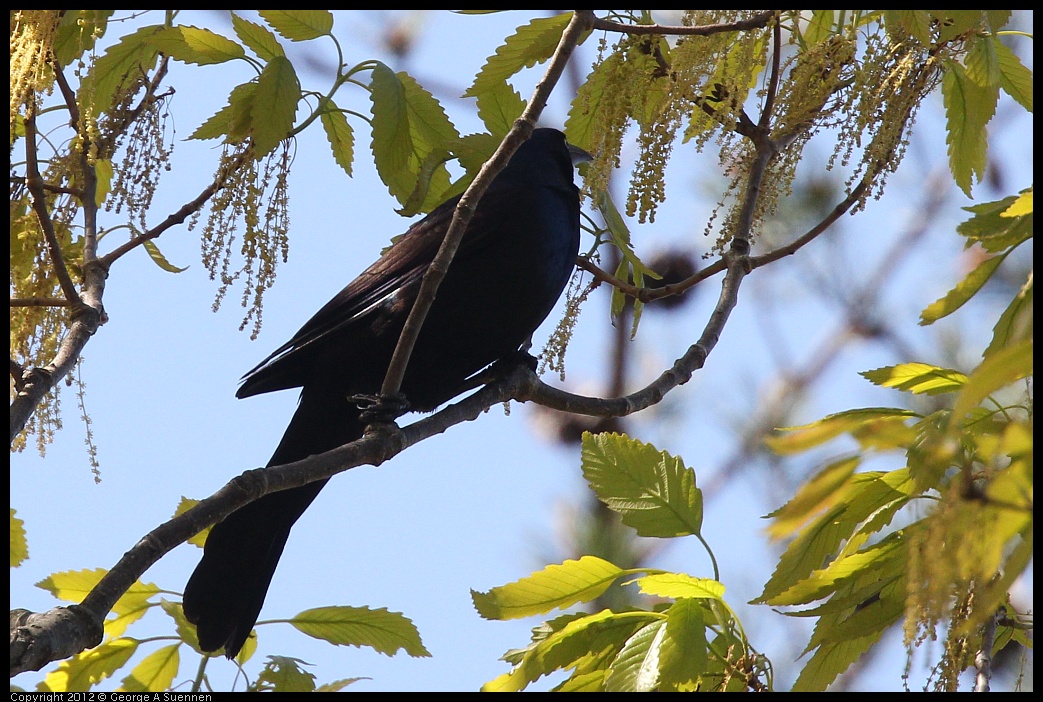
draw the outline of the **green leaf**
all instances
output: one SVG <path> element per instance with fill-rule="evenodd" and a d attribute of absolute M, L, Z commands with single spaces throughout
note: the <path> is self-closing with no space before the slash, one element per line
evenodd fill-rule
<path fill-rule="evenodd" d="M 477 111 L 480 118 L 490 133 L 502 139 L 512 127 L 515 121 L 522 113 L 526 105 L 520 94 L 504 80 L 477 95 Z"/>
<path fill-rule="evenodd" d="M 682 598 L 665 611 L 667 618 L 666 635 L 661 647 L 659 669 L 661 683 L 673 686 L 686 685 L 698 680 L 706 670 L 709 657 L 708 644 L 706 635 L 703 604 L 694 599 Z"/>
<path fill-rule="evenodd" d="M 107 49 L 104 55 L 96 60 L 88 75 L 81 85 L 79 93 L 80 103 L 89 107 L 90 113 L 95 117 L 109 110 L 115 101 L 115 96 L 128 81 L 130 76 L 140 76 L 152 70 L 159 52 L 158 48 L 152 44 L 151 39 L 166 28 L 161 25 L 149 25 L 121 38 L 117 43 Z"/>
<path fill-rule="evenodd" d="M 251 114 L 258 85 L 255 81 L 236 86 L 231 92 L 228 104 L 209 118 L 192 133 L 189 138 L 202 140 L 216 138 L 226 137 L 229 142 L 239 142 L 248 136 L 251 125 Z"/>
<path fill-rule="evenodd" d="M 861 457 L 856 455 L 839 459 L 826 466 L 814 476 L 803 483 L 791 500 L 767 516 L 773 519 L 773 523 L 768 527 L 767 532 L 771 538 L 776 539 L 791 535 L 817 513 L 833 505 L 842 494 L 841 488 L 847 484 L 856 469 L 861 463 Z"/>
<path fill-rule="evenodd" d="M 391 194 L 403 202 L 413 189 L 414 182 L 409 176 L 409 160 L 415 150 L 412 141 L 404 88 L 398 75 L 384 64 L 378 64 L 372 69 L 370 88 L 372 104 L 372 148 L 376 167 L 382 181 L 389 187 Z"/>
<path fill-rule="evenodd" d="M 419 634 L 412 621 L 400 613 L 389 611 L 383 608 L 374 610 L 367 607 L 332 606 L 305 610 L 291 619 L 290 623 L 300 631 L 308 635 L 337 645 L 368 646 L 383 654 L 391 656 L 401 649 L 413 657 L 427 657 L 431 655 L 423 645 Z"/>
<path fill-rule="evenodd" d="M 321 122 L 336 162 L 345 172 L 348 176 L 352 176 L 352 170 L 354 143 L 353 131 L 345 116 L 330 99 L 320 117 Z"/>
<path fill-rule="evenodd" d="M 15 516 L 16 512 L 14 508 L 10 508 L 10 567 L 17 567 L 28 558 L 28 546 L 24 526 L 24 522 Z"/>
<path fill-rule="evenodd" d="M 150 43 L 161 52 L 176 60 L 191 64 L 206 65 L 217 64 L 240 58 L 244 58 L 246 54 L 242 46 L 232 40 L 208 30 L 190 26 L 178 26 L 165 29 L 151 36 Z"/>
<path fill-rule="evenodd" d="M 686 598 L 707 598 L 719 600 L 723 600 L 725 587 L 722 583 L 712 579 L 695 577 L 681 573 L 663 573 L 641 577 L 636 580 L 641 592 L 648 595 L 675 599 Z"/>
<path fill-rule="evenodd" d="M 894 408 L 859 408 L 830 415 L 811 423 L 800 426 L 779 428 L 775 430 L 787 434 L 766 437 L 763 442 L 773 451 L 784 455 L 802 452 L 826 442 L 844 433 L 852 432 L 872 422 L 897 418 L 920 417 L 917 413 L 910 410 Z"/>
<path fill-rule="evenodd" d="M 605 680 L 605 692 L 648 692 L 655 691 L 660 683 L 659 670 L 661 649 L 666 633 L 667 621 L 657 620 L 643 627 L 628 640 L 612 663 L 609 673 Z"/>
<path fill-rule="evenodd" d="M 138 648 L 138 643 L 130 639 L 117 639 L 105 642 L 94 648 L 80 653 L 72 658 L 61 662 L 56 670 L 50 672 L 38 687 L 38 691 L 63 692 L 86 692 L 94 685 L 109 677 L 126 663 Z"/>
<path fill-rule="evenodd" d="M 315 682 L 315 675 L 307 671 L 302 667 L 309 664 L 299 659 L 285 656 L 269 656 L 267 664 L 258 676 L 257 687 L 258 691 L 295 693 L 314 691 L 316 687 Z"/>
<path fill-rule="evenodd" d="M 700 533 L 703 514 L 702 493 L 696 486 L 695 472 L 685 467 L 680 459 L 652 446 L 620 434 L 604 433 L 595 435 L 585 431 L 582 438 L 582 471 L 597 496 L 611 509 L 619 513 L 624 523 L 634 528 L 642 536 L 670 537 Z"/>
<path fill-rule="evenodd" d="M 275 35 L 265 27 L 261 25 L 242 18 L 232 12 L 232 24 L 237 37 L 263 61 L 269 61 L 278 56 L 285 56 L 285 52 Z"/>
<path fill-rule="evenodd" d="M 136 692 L 164 692 L 169 689 L 178 671 L 180 662 L 179 655 L 180 644 L 173 644 L 156 650 L 144 658 L 123 681 L 117 691 Z"/>
<path fill-rule="evenodd" d="M 113 14 L 114 10 L 67 10 L 60 21 L 54 37 L 54 54 L 56 59 L 61 67 L 67 66 L 94 47 L 97 39 L 105 34 L 107 27 L 107 20 Z"/>
<path fill-rule="evenodd" d="M 981 86 L 969 77 L 963 66 L 953 62 L 946 65 L 942 85 L 942 90 L 947 120 L 947 141 L 950 169 L 957 184 L 970 198 L 973 178 L 982 179 L 986 167 L 987 137 L 986 126 L 993 116 L 998 98 L 998 86 Z"/>
<path fill-rule="evenodd" d="M 550 565 L 543 569 L 510 584 L 494 588 L 487 592 L 470 591 L 475 608 L 483 618 L 500 620 L 519 618 L 548 612 L 556 608 L 564 609 L 579 602 L 588 602 L 600 596 L 624 571 L 608 561 L 589 555 L 576 560 L 567 560 L 559 565 Z"/>
<path fill-rule="evenodd" d="M 307 10 L 291 11 L 259 10 L 259 14 L 267 22 L 283 37 L 292 41 L 302 41 L 314 39 L 331 33 L 333 25 L 333 16 L 329 10 Z"/>
<path fill-rule="evenodd" d="M 955 370 L 921 363 L 906 363 L 859 373 L 874 384 L 884 387 L 890 387 L 916 394 L 941 394 L 958 391 L 967 382 L 967 376 Z"/>
<path fill-rule="evenodd" d="M 259 76 L 251 116 L 252 135 L 254 140 L 255 156 L 259 159 L 274 150 L 279 143 L 290 135 L 301 94 L 300 84 L 291 62 L 286 57 L 274 57 L 265 67 Z"/>
<path fill-rule="evenodd" d="M 96 187 L 95 198 L 95 204 L 100 207 L 104 202 L 106 197 L 111 191 L 111 184 L 113 176 L 113 167 L 110 159 L 103 159 L 99 158 L 95 162 Z"/>
<path fill-rule="evenodd" d="M 1014 52 L 997 39 L 995 48 L 1000 74 L 1000 87 L 1028 111 L 1033 113 L 1033 81 L 1032 72 L 1022 64 Z"/>
<path fill-rule="evenodd" d="M 959 283 L 942 298 L 934 302 L 924 309 L 921 315 L 919 324 L 923 326 L 928 325 L 954 312 L 965 304 L 969 300 L 982 288 L 1005 258 L 1005 254 L 988 258 L 980 264 Z"/>
<path fill-rule="evenodd" d="M 180 268 L 170 263 L 161 252 L 153 240 L 144 240 L 143 245 L 150 258 L 162 269 L 168 272 L 175 273 L 179 273 L 188 269 L 188 266 Z"/>
<path fill-rule="evenodd" d="M 581 670 L 579 664 L 584 661 L 591 662 L 614 658 L 625 642 L 638 628 L 656 616 L 649 613 L 635 612 L 616 614 L 607 609 L 592 615 L 570 615 L 557 618 L 535 629 L 533 643 L 523 651 L 510 652 L 509 657 L 516 664 L 511 671 L 482 685 L 482 692 L 511 692 L 523 690 L 527 685 L 543 676 L 565 668 L 576 667 L 576 674 L 587 674 L 587 670 Z M 598 680 L 605 676 L 603 670 Z"/>
<path fill-rule="evenodd" d="M 58 599 L 78 603 L 93 589 L 109 571 L 99 568 L 74 571 L 66 571 L 52 574 L 35 585 L 49 592 Z M 144 599 L 160 592 L 159 588 L 151 583 L 145 583 L 139 580 L 134 583 L 114 605 L 113 611 L 117 611 L 128 601 Z"/>
<path fill-rule="evenodd" d="M 964 209 L 974 214 L 970 219 L 957 226 L 957 232 L 972 242 L 977 243 L 991 253 L 998 253 L 1009 249 L 1033 237 L 1033 216 L 1031 211 L 1023 215 L 1010 216 L 1006 215 L 1017 202 L 1024 202 L 1020 196 L 1010 196 L 1001 200 L 971 206 Z M 1022 191 L 1022 195 L 1032 190 Z"/>
<path fill-rule="evenodd" d="M 805 692 L 823 691 L 843 672 L 856 660 L 879 640 L 881 634 L 878 632 L 862 637 L 824 644 L 818 648 L 801 671 L 790 692 Z"/>
<path fill-rule="evenodd" d="M 999 86 L 1001 73 L 999 65 L 998 55 L 995 47 L 1000 43 L 997 37 L 987 36 L 975 36 L 970 41 L 970 47 L 965 57 L 966 76 L 982 87 Z"/>
<path fill-rule="evenodd" d="M 524 68 L 530 67 L 549 58 L 556 49 L 565 28 L 573 16 L 570 11 L 551 17 L 534 19 L 528 24 L 520 27 L 506 40 L 486 62 L 471 85 L 464 94 L 464 97 L 476 97 L 487 90 L 495 89 L 498 84 Z"/>
<path fill-rule="evenodd" d="M 955 400 L 951 417 L 953 422 L 962 422 L 966 414 L 979 405 L 981 401 L 994 392 L 1016 381 L 1033 374 L 1033 340 L 1029 338 L 1014 345 L 996 351 L 986 358 L 971 374 Z"/>
<path fill-rule="evenodd" d="M 589 151 L 595 151 L 594 133 L 601 100 L 613 89 L 614 81 L 617 77 L 617 71 L 623 62 L 622 53 L 615 52 L 596 65 L 579 88 L 568 115 L 565 127 L 569 142 Z"/>
<path fill-rule="evenodd" d="M 178 516 L 189 510 L 201 501 L 183 496 L 182 496 L 178 504 L 172 517 Z M 201 548 L 205 545 L 205 541 L 212 527 L 207 527 L 188 540 L 187 542 Z"/>
<path fill-rule="evenodd" d="M 1033 285 L 1033 278 L 1030 276 L 1000 317 L 993 329 L 993 337 L 989 345 L 983 353 L 983 358 L 988 358 L 1003 349 L 1021 341 L 1032 337 L 1033 331 L 1033 310 L 1034 306 Z"/>

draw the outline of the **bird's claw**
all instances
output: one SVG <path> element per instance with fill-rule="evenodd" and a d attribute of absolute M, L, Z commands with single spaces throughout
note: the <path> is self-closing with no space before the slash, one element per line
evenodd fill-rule
<path fill-rule="evenodd" d="M 403 393 L 395 393 L 390 395 L 374 395 L 360 394 L 352 395 L 349 399 L 361 411 L 360 418 L 364 424 L 381 423 L 392 423 L 399 417 L 409 410 L 410 404 Z"/>

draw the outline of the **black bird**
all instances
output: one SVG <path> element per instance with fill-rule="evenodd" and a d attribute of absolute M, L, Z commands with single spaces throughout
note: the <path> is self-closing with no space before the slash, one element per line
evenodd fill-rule
<path fill-rule="evenodd" d="M 536 129 L 490 186 L 477 207 L 417 339 L 401 388 L 412 410 L 431 411 L 464 390 L 467 379 L 489 365 L 518 351 L 549 313 L 570 277 L 579 246 L 579 198 L 573 179 L 573 164 L 590 156 L 567 143 L 563 134 L 554 129 Z M 448 200 L 412 226 L 381 257 L 325 305 L 292 338 L 245 376 L 237 398 L 301 386 L 299 405 L 268 466 L 280 465 L 325 452 L 363 436 L 359 407 L 348 398 L 357 394 L 377 395 L 403 325 L 415 301 L 422 278 L 444 238 L 459 197 Z M 200 647 L 207 652 L 223 648 L 229 659 L 239 652 L 257 619 L 291 528 L 324 486 L 325 480 L 267 495 L 233 513 L 210 531 L 202 558 L 185 588 L 184 613 L 197 628 Z"/>

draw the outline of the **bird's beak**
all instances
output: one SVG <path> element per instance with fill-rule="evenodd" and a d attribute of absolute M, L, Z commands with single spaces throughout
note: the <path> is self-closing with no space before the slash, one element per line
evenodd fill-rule
<path fill-rule="evenodd" d="M 567 143 L 567 147 L 571 157 L 572 163 L 575 166 L 592 161 L 593 157 L 590 153 L 583 149 L 570 143 Z"/>

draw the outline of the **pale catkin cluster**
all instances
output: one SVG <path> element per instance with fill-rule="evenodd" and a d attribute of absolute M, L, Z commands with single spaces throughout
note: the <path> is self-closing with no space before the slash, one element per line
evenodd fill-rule
<path fill-rule="evenodd" d="M 37 94 L 49 90 L 52 84 L 48 57 L 53 54 L 54 36 L 63 11 L 53 10 L 18 10 L 10 12 L 10 144 L 14 143 L 18 118 L 24 108 L 35 106 Z"/>
<path fill-rule="evenodd" d="M 577 269 L 573 274 L 569 284 L 566 296 L 567 300 L 565 313 L 547 342 L 541 354 L 538 373 L 542 374 L 547 371 L 556 371 L 563 382 L 565 378 L 565 356 L 568 345 L 572 338 L 582 305 L 586 300 L 594 288 L 584 284 L 581 270 Z"/>
<path fill-rule="evenodd" d="M 166 100 L 151 100 L 133 122 L 131 130 L 125 139 L 118 137 L 114 150 L 123 149 L 123 157 L 119 165 L 113 169 L 114 175 L 110 194 L 105 203 L 106 210 L 119 213 L 126 208 L 128 219 L 132 222 L 136 221 L 143 232 L 148 229 L 146 218 L 159 183 L 162 172 L 171 170 L 170 159 L 173 147 L 173 137 L 167 138 L 167 122 L 169 115 Z"/>
<path fill-rule="evenodd" d="M 266 157 L 262 166 L 249 154 L 226 146 L 220 161 L 217 178 L 223 185 L 211 200 L 210 214 L 201 236 L 202 260 L 212 279 L 219 279 L 220 283 L 213 307 L 217 311 L 232 284 L 242 279 L 241 305 L 248 310 L 239 329 L 252 324 L 251 337 L 255 339 L 261 327 L 263 295 L 274 283 L 278 262 L 288 260 L 288 177 L 291 161 L 290 146 L 287 142 Z M 241 223 L 243 227 L 236 262 L 237 268 L 233 270 L 233 254 Z"/>

